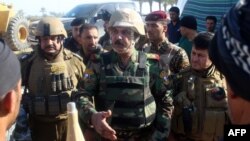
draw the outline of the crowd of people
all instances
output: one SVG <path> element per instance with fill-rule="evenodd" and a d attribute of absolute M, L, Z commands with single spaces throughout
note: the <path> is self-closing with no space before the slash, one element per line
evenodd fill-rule
<path fill-rule="evenodd" d="M 197 20 L 191 15 L 180 18 L 180 11 L 178 7 L 169 8 L 170 22 L 165 11 L 154 11 L 148 14 L 143 21 L 139 13 L 131 9 L 124 8 L 111 13 L 103 10 L 103 16 L 105 32 L 104 36 L 99 39 L 98 29 L 95 25 L 89 24 L 82 18 L 76 18 L 71 22 L 72 32 L 69 38 L 61 21 L 55 17 L 43 17 L 37 25 L 35 35 L 39 42 L 32 53 L 24 56 L 19 60 L 4 42 L 0 39 L 0 124 L 1 140 L 5 141 L 5 134 L 12 124 L 16 123 L 13 133 L 14 141 L 66 141 L 67 131 L 67 115 L 66 106 L 68 102 L 72 101 L 76 102 L 79 115 L 79 122 L 86 141 L 195 141 L 223 141 L 224 135 L 224 125 L 238 124 L 243 125 L 250 125 L 250 111 L 248 107 L 250 99 L 248 83 L 250 79 L 249 46 L 250 0 L 241 0 L 224 15 L 220 28 L 216 29 L 217 20 L 215 16 L 209 15 L 205 18 L 207 31 L 197 31 Z"/>

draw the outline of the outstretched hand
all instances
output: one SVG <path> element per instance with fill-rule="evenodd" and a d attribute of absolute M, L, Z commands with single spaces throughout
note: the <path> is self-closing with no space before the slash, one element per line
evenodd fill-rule
<path fill-rule="evenodd" d="M 110 127 L 106 120 L 108 120 L 106 119 L 112 115 L 110 114 L 112 114 L 110 110 L 106 111 L 98 112 L 92 115 L 91 120 L 92 124 L 94 127 L 96 131 L 97 132 L 103 137 L 110 140 L 115 140 L 117 139 L 115 130 Z"/>

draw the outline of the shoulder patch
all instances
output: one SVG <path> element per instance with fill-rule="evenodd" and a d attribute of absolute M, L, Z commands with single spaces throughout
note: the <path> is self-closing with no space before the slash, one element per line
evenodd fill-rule
<path fill-rule="evenodd" d="M 146 54 L 147 58 L 147 59 L 151 59 L 159 61 L 160 60 L 160 56 L 158 54 L 148 53 Z"/>
<path fill-rule="evenodd" d="M 91 75 L 94 74 L 93 70 L 91 69 L 86 69 L 84 73 Z"/>

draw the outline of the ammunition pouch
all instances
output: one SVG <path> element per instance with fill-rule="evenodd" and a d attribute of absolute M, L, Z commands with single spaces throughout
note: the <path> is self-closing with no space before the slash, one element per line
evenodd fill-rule
<path fill-rule="evenodd" d="M 186 134 L 191 133 L 192 129 L 193 120 L 192 115 L 193 110 L 194 112 L 194 107 L 192 106 L 185 106 L 185 108 L 184 106 L 182 110 L 183 116 L 183 120 L 184 130 Z"/>
<path fill-rule="evenodd" d="M 28 113 L 33 114 L 31 115 L 48 116 L 56 116 L 60 114 L 66 113 L 66 107 L 67 103 L 71 101 L 69 94 L 65 92 L 63 92 L 57 95 L 39 96 L 34 96 L 30 94 L 24 94 L 23 97 L 23 104 Z"/>

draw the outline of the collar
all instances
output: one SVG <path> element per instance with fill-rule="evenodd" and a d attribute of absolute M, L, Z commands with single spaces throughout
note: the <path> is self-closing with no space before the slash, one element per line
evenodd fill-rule
<path fill-rule="evenodd" d="M 204 70 L 200 71 L 199 71 L 192 69 L 192 72 L 196 75 L 200 77 L 205 78 L 210 77 L 212 74 L 213 76 L 213 74 L 215 71 L 215 66 L 212 64 L 211 66 Z"/>

